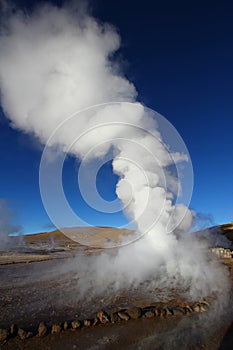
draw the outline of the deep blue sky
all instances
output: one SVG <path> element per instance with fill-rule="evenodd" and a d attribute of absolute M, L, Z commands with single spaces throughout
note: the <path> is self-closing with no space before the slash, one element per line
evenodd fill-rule
<path fill-rule="evenodd" d="M 118 29 L 122 39 L 122 46 L 120 53 L 125 60 L 126 76 L 135 84 L 141 101 L 167 118 L 177 129 L 185 142 L 190 153 L 194 169 L 194 189 L 190 207 L 207 217 L 212 216 L 214 223 L 222 223 L 233 220 L 233 67 L 233 4 L 229 1 L 145 1 L 140 2 L 119 0 L 117 1 L 99 0 L 92 2 L 93 12 L 96 17 L 114 24 Z M 41 153 L 41 148 L 31 137 L 11 129 L 1 110 L 0 123 L 0 155 L 1 169 L 0 198 L 4 198 L 15 213 L 15 222 L 23 226 L 25 232 L 35 232 L 47 229 L 49 220 L 45 212 L 40 198 L 38 180 L 38 171 Z M 77 164 L 71 158 L 67 163 L 64 170 L 67 177 L 65 181 L 65 190 L 72 205 L 77 205 L 86 216 L 90 216 L 92 224 L 116 226 L 126 222 L 122 215 L 104 216 L 89 210 L 81 200 L 76 184 L 76 174 Z M 99 190 L 106 199 L 113 199 L 116 179 L 111 173 L 111 167 L 107 165 L 98 178 Z M 31 5 L 34 1 L 14 1 L 21 6 Z"/>

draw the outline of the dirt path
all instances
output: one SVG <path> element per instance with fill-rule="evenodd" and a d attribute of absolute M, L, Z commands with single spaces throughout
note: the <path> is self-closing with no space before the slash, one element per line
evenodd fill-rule
<path fill-rule="evenodd" d="M 9 340 L 7 344 L 3 345 L 1 349 L 17 350 L 18 349 L 33 350 L 57 350 L 55 349 L 68 350 L 83 349 L 87 350 L 110 349 L 114 350 L 123 349 L 129 349 L 168 350 L 175 349 L 179 350 L 194 349 L 204 349 L 208 350 L 227 349 L 232 350 L 232 334 L 227 335 L 229 325 L 218 328 L 213 332 L 207 332 L 206 329 L 204 335 L 201 329 L 196 334 L 192 334 L 192 325 L 197 321 L 188 316 L 172 319 L 144 319 L 124 321 L 119 324 L 115 324 L 99 325 L 95 327 L 73 331 L 69 330 L 63 333 L 56 335 L 49 335 L 43 338 L 34 337 L 30 339 L 23 341 L 16 338 Z"/>

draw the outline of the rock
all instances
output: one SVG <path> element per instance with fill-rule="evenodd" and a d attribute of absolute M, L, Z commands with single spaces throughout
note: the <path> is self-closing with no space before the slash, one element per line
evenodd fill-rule
<path fill-rule="evenodd" d="M 115 312 L 110 314 L 110 319 L 111 323 L 117 323 L 115 322 L 119 321 L 119 317 L 117 313 Z"/>
<path fill-rule="evenodd" d="M 95 316 L 93 322 L 93 324 L 94 326 L 100 322 L 98 318 L 96 317 L 98 316 Z"/>
<path fill-rule="evenodd" d="M 184 313 L 185 313 L 183 309 L 179 307 L 174 307 L 172 310 L 174 316 L 177 316 L 184 315 Z"/>
<path fill-rule="evenodd" d="M 41 322 L 38 327 L 38 336 L 40 337 L 45 336 L 47 332 L 47 328 L 45 324 L 42 322 Z"/>
<path fill-rule="evenodd" d="M 159 307 L 155 310 L 157 310 L 156 313 L 157 316 L 162 317 L 166 315 L 166 310 L 161 307 Z"/>
<path fill-rule="evenodd" d="M 204 304 L 208 309 L 210 305 L 209 304 L 206 300 L 202 300 L 201 302 L 200 300 L 200 304 Z"/>
<path fill-rule="evenodd" d="M 26 339 L 27 332 L 24 330 L 20 328 L 18 330 L 18 336 L 21 337 L 19 338 L 23 340 Z"/>
<path fill-rule="evenodd" d="M 76 329 L 80 328 L 81 324 L 79 320 L 76 320 L 72 321 L 71 325 L 72 329 Z"/>
<path fill-rule="evenodd" d="M 171 307 L 167 307 L 167 306 L 165 307 L 160 309 L 160 316 L 163 317 L 171 316 L 173 315 L 173 311 Z"/>
<path fill-rule="evenodd" d="M 200 312 L 204 312 L 208 311 L 208 307 L 205 303 L 201 302 L 199 304 L 200 308 Z"/>
<path fill-rule="evenodd" d="M 120 318 L 120 319 L 128 321 L 130 318 L 130 316 L 124 311 L 120 311 L 119 310 L 118 315 Z"/>
<path fill-rule="evenodd" d="M 129 309 L 128 308 L 127 313 L 130 317 L 130 318 L 135 319 L 137 319 L 141 317 L 142 313 L 142 312 L 141 308 L 137 307 L 133 307 Z"/>
<path fill-rule="evenodd" d="M 173 314 L 172 308 L 168 307 L 165 307 L 164 309 L 166 312 L 166 316 L 172 316 Z"/>
<path fill-rule="evenodd" d="M 192 308 L 194 312 L 201 312 L 201 309 L 199 304 L 195 304 L 195 306 L 194 304 Z"/>
<path fill-rule="evenodd" d="M 153 315 L 157 317 L 162 317 L 166 315 L 168 311 L 167 311 L 161 307 L 156 307 L 147 311 L 151 311 L 155 314 Z"/>
<path fill-rule="evenodd" d="M 11 324 L 10 329 L 10 334 L 13 336 L 17 334 L 17 325 L 15 324 Z"/>
<path fill-rule="evenodd" d="M 195 312 L 206 312 L 208 310 L 209 306 L 209 305 L 206 301 L 202 301 L 193 305 L 192 310 Z"/>
<path fill-rule="evenodd" d="M 166 308 L 168 307 L 165 307 L 161 309 L 161 315 L 159 315 L 165 317 L 170 315 L 170 311 Z"/>
<path fill-rule="evenodd" d="M 193 312 L 192 308 L 188 305 L 184 306 L 186 307 L 183 307 L 184 312 L 187 314 L 189 314 Z"/>
<path fill-rule="evenodd" d="M 62 329 L 60 324 L 53 324 L 51 330 L 51 334 L 53 334 L 60 333 Z"/>
<path fill-rule="evenodd" d="M 22 341 L 23 340 L 24 340 L 29 338 L 33 336 L 32 332 L 28 332 L 20 328 L 18 330 L 18 335 Z"/>
<path fill-rule="evenodd" d="M 156 308 L 153 310 L 155 316 L 158 317 L 163 317 L 164 315 L 164 309 L 163 309 L 160 307 Z"/>
<path fill-rule="evenodd" d="M 109 322 L 108 316 L 107 313 L 101 310 L 96 314 L 98 315 L 96 315 L 98 319 L 99 319 L 102 324 L 105 324 Z"/>
<path fill-rule="evenodd" d="M 145 318 L 153 318 L 155 315 L 153 311 L 151 309 L 150 311 L 146 311 L 143 316 Z"/>
<path fill-rule="evenodd" d="M 84 319 L 84 326 L 86 327 L 90 327 L 91 325 L 91 320 L 86 319 L 85 321 Z"/>
<path fill-rule="evenodd" d="M 63 329 L 66 330 L 69 328 L 69 325 L 67 321 L 66 320 L 63 324 Z"/>
<path fill-rule="evenodd" d="M 0 329 L 0 341 L 4 341 L 8 338 L 9 334 L 9 333 L 7 329 Z"/>

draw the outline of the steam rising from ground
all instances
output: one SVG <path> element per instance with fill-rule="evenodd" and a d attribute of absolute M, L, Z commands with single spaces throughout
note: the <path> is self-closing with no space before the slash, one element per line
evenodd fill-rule
<path fill-rule="evenodd" d="M 9 235 L 13 233 L 20 233 L 22 229 L 22 227 L 18 225 L 13 224 L 12 221 L 13 215 L 6 202 L 6 200 L 2 199 L 0 199 L 0 250 L 5 249 L 6 249 L 12 246 L 12 239 L 11 241 Z"/>
<path fill-rule="evenodd" d="M 111 25 L 100 23 L 86 13 L 46 5 L 39 8 L 28 16 L 18 11 L 8 15 L 1 31 L 0 44 L 0 68 L 1 102 L 5 113 L 12 122 L 12 126 L 33 134 L 43 143 L 60 152 L 70 153 L 88 162 L 103 158 L 108 154 L 112 154 L 114 172 L 120 176 L 116 191 L 118 197 L 126 208 L 127 215 L 135 221 L 139 233 L 148 232 L 142 239 L 119 250 L 116 255 L 106 251 L 99 257 L 76 259 L 82 288 L 102 291 L 108 285 L 116 289 L 137 285 L 144 281 L 150 281 L 150 287 L 179 287 L 188 289 L 191 297 L 196 298 L 221 289 L 226 280 L 217 262 L 208 256 L 208 243 L 202 244 L 187 232 L 192 224 L 192 214 L 183 204 L 176 204 L 177 197 L 181 190 L 178 181 L 169 168 L 187 160 L 187 156 L 177 152 L 168 151 L 167 146 L 163 143 L 155 120 L 141 104 L 135 103 L 136 109 L 132 111 L 129 103 L 111 104 L 110 102 L 136 102 L 136 89 L 123 75 L 120 64 L 114 57 L 120 45 L 120 37 Z M 100 103 L 109 103 L 100 109 L 87 111 L 78 115 L 71 127 L 68 118 L 76 112 Z M 63 123 L 53 138 L 49 136 Z M 130 128 L 126 125 L 135 126 Z"/>

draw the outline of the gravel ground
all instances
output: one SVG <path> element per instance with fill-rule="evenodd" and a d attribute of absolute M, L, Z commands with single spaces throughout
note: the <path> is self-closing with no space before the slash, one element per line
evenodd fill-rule
<path fill-rule="evenodd" d="M 72 249 L 66 249 L 66 243 L 61 247 L 57 247 L 46 251 L 35 249 L 26 251 L 25 247 L 17 253 L 0 254 L 0 274 L 1 278 L 0 291 L 0 327 L 8 327 L 13 323 L 30 330 L 35 331 L 40 322 L 44 321 L 49 325 L 56 322 L 70 321 L 76 319 L 82 319 L 93 316 L 99 309 L 111 310 L 136 305 L 142 307 L 156 301 L 173 304 L 182 303 L 178 290 L 164 291 L 155 290 L 151 295 L 142 288 L 137 290 L 125 291 L 117 295 L 106 295 L 93 298 L 89 295 L 85 295 L 81 301 L 77 296 L 77 273 L 72 268 L 68 271 L 61 273 L 64 264 L 70 261 L 71 256 L 77 254 L 79 247 L 75 247 L 76 251 Z M 223 310 L 217 300 L 206 313 L 188 315 L 164 319 L 158 318 L 123 321 L 118 324 L 99 325 L 74 331 L 68 330 L 59 334 L 50 334 L 43 338 L 34 337 L 23 341 L 16 337 L 11 339 L 5 344 L 0 344 L 0 349 L 73 349 L 88 349 L 92 350 L 103 349 L 175 349 L 206 349 L 210 350 L 225 349 L 233 349 L 232 310 L 231 298 L 228 304 Z M 230 269 L 233 283 L 233 265 L 232 260 L 224 260 L 226 267 Z M 93 252 L 87 250 L 88 254 Z"/>

